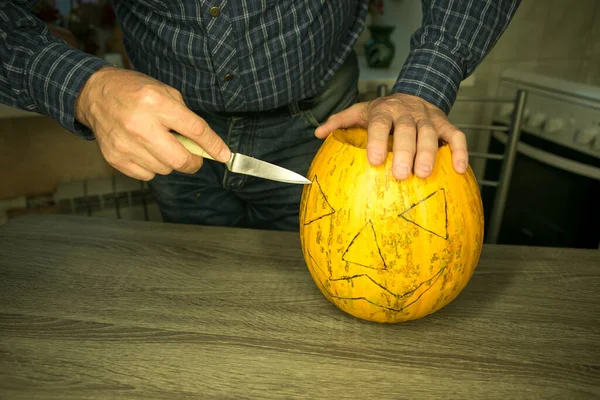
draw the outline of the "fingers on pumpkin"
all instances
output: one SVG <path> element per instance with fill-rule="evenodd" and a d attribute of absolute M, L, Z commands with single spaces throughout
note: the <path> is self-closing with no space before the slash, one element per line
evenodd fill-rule
<path fill-rule="evenodd" d="M 461 132 L 457 130 L 452 136 L 449 141 L 450 146 L 452 151 L 453 165 L 456 171 L 460 173 L 464 173 L 467 169 L 468 165 L 468 150 L 467 143 L 465 135 Z"/>
<path fill-rule="evenodd" d="M 369 162 L 373 165 L 376 166 L 380 165 L 385 162 L 388 152 L 388 140 L 394 124 L 393 115 L 389 106 L 384 106 L 386 103 L 382 103 L 376 108 L 371 110 L 367 128 L 368 135 L 367 148 L 367 154 Z"/>
<path fill-rule="evenodd" d="M 434 165 L 436 153 L 438 149 L 438 135 L 430 120 L 424 119 L 419 121 L 417 127 L 418 131 L 417 148 L 415 163 L 415 174 L 420 178 L 426 178 L 431 174 Z"/>
<path fill-rule="evenodd" d="M 329 135 L 332 132 L 337 129 L 344 128 L 350 128 L 358 126 L 364 127 L 366 122 L 364 118 L 363 113 L 365 107 L 365 103 L 357 103 L 342 111 L 331 115 L 325 123 L 318 127 L 315 131 L 315 136 L 322 139 Z"/>
<path fill-rule="evenodd" d="M 413 166 L 413 162 L 416 150 L 416 134 L 417 136 L 416 124 L 413 118 L 408 114 L 394 120 L 393 154 L 393 174 L 396 179 L 402 180 L 408 178 Z"/>

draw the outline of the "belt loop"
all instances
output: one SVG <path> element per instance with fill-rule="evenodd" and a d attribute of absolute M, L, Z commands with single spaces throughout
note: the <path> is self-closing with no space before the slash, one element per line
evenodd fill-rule
<path fill-rule="evenodd" d="M 297 115 L 300 113 L 300 109 L 297 101 L 293 101 L 288 104 L 288 109 L 292 117 Z"/>

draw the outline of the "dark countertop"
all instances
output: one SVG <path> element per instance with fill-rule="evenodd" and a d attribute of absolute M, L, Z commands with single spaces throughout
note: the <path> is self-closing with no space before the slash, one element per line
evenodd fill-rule
<path fill-rule="evenodd" d="M 600 398 L 600 251 L 486 245 L 477 271 L 464 291 L 447 307 L 421 320 L 392 326 L 361 321 L 339 311 L 317 289 L 305 266 L 297 234 L 92 218 L 44 215 L 15 218 L 0 229 L 0 399 L 31 398 L 142 398 L 288 398 L 292 397 L 341 399 L 458 398 L 537 398 L 576 399 Z"/>

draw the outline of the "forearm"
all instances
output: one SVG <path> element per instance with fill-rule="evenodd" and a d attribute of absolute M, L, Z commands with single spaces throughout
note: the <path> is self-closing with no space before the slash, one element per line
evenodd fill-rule
<path fill-rule="evenodd" d="M 487 55 L 505 30 L 519 5 L 521 0 L 474 0 L 470 1 L 442 0 L 422 0 L 423 14 L 422 27 L 415 32 L 411 38 L 411 48 L 406 61 L 393 88 L 393 92 L 410 94 L 418 96 L 442 109 L 445 113 L 449 112 L 456 98 L 460 82 L 469 76 Z"/>
<path fill-rule="evenodd" d="M 75 120 L 75 106 L 78 93 L 91 75 L 101 67 L 109 65 L 106 61 L 73 48 L 62 40 L 53 36 L 44 23 L 29 11 L 36 1 L 16 0 L 8 1 L 0 0 L 0 102 L 21 109 L 37 112 L 53 118 L 68 130 L 85 138 L 93 138 L 91 131 Z"/>

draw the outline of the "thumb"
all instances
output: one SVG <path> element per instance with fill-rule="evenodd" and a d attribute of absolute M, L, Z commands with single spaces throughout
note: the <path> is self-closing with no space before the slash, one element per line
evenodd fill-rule
<path fill-rule="evenodd" d="M 185 106 L 177 104 L 177 106 L 171 108 L 169 114 L 163 116 L 163 120 L 169 129 L 174 131 L 190 139 L 197 144 L 211 156 L 216 160 L 222 162 L 227 162 L 231 156 L 231 151 L 224 141 L 213 130 L 204 119 L 194 113 Z"/>
<path fill-rule="evenodd" d="M 348 108 L 330 116 L 327 121 L 315 130 L 315 136 L 318 138 L 323 139 L 336 129 L 345 128 L 349 128 L 359 126 L 365 128 L 367 122 L 365 117 L 364 119 L 364 112 L 367 106 L 367 103 L 356 103 Z"/>

